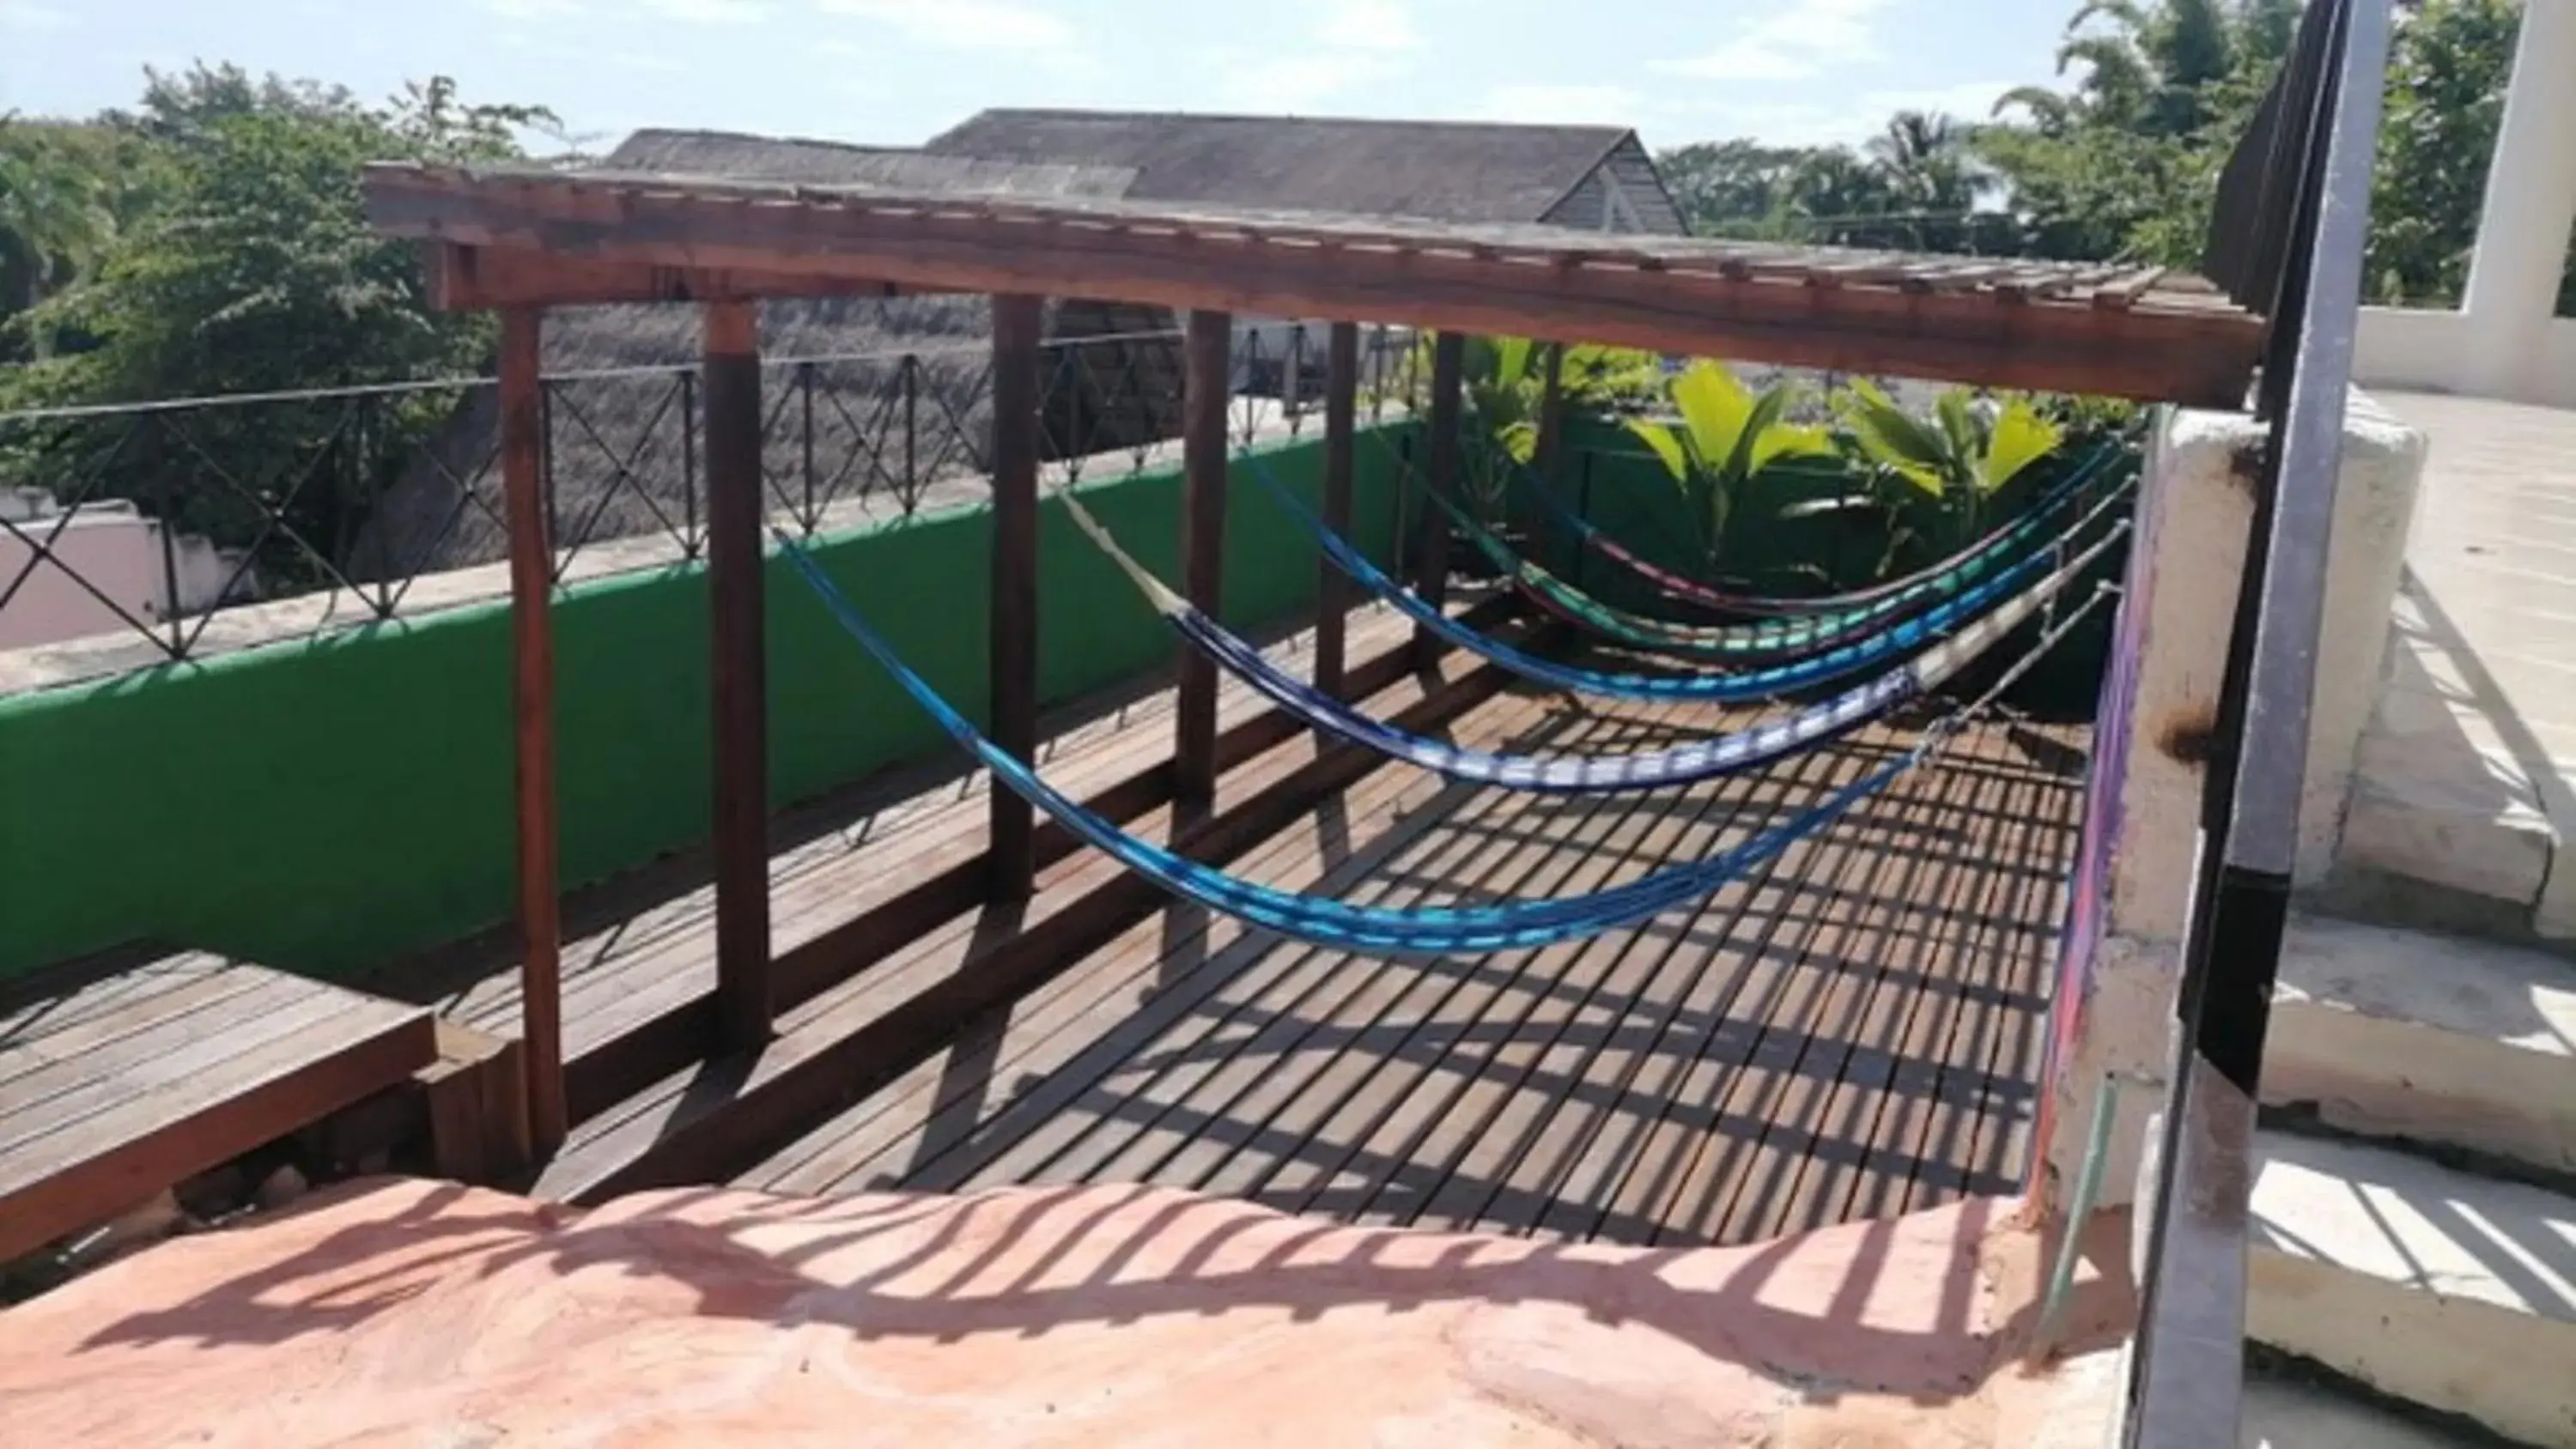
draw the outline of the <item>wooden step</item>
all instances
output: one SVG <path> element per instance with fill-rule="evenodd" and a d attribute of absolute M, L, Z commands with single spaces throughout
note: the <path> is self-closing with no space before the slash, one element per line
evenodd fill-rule
<path fill-rule="evenodd" d="M 2467 1418 L 2521 1443 L 2576 1449 L 2576 1200 L 2537 1187 L 2469 1174 L 2402 1152 L 2356 1142 L 2259 1131 L 2249 1227 L 2248 1339 L 2316 1363 L 2393 1398 Z"/>
<path fill-rule="evenodd" d="M 2312 1110 L 2324 1124 L 2343 1131 L 2457 1147 L 2555 1173 L 2576 1173 L 2576 966 L 2547 952 L 2478 939 L 2305 916 L 2293 922 L 2285 940 L 2262 1080 L 2266 1105 Z"/>
<path fill-rule="evenodd" d="M 251 963 L 202 952 L 126 951 L 23 984 L 0 1012 L 0 1259 L 15 1257 L 115 1216 L 179 1181 L 297 1131 L 408 1077 L 438 1057 L 433 1013 Z"/>
<path fill-rule="evenodd" d="M 1058 860 L 1041 872 L 1037 894 L 1017 907 L 973 905 L 865 972 L 781 1016 L 777 1037 L 757 1056 L 703 1064 L 675 1073 L 579 1128 L 534 1186 L 540 1196 L 586 1204 L 645 1187 L 724 1179 L 764 1157 L 936 1050 L 961 1023 L 1026 994 L 1167 902 L 1162 892 L 1104 855 L 1087 851 Z M 1130 822 L 1131 831 L 1212 865 L 1231 861 L 1301 816 L 1317 798 L 1377 769 L 1384 757 L 1302 735 L 1227 772 L 1205 814 L 1184 819 L 1164 805 Z M 1451 658 L 1433 671 L 1405 678 L 1362 702 L 1370 712 L 1414 731 L 1433 731 L 1499 691 L 1508 679 L 1497 669 Z"/>

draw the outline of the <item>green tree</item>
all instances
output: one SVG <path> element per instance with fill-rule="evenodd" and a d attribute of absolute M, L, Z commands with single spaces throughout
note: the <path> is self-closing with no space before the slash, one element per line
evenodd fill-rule
<path fill-rule="evenodd" d="M 333 388 L 477 371 L 488 358 L 488 330 L 479 318 L 432 312 L 416 252 L 367 226 L 358 182 L 365 163 L 378 159 L 481 160 L 517 154 L 513 129 L 541 111 L 462 104 L 451 82 L 436 79 L 376 108 L 339 91 L 203 67 L 180 76 L 153 75 L 140 111 L 108 118 L 111 127 L 151 149 L 161 176 L 152 206 L 122 230 L 90 275 L 33 309 L 25 325 L 81 344 L 19 374 L 9 386 L 18 403 L 131 401 Z M 258 546 L 269 575 L 311 575 L 350 540 L 377 483 L 352 457 L 388 462 L 444 412 L 445 398 L 422 403 L 323 401 L 233 407 L 17 431 L 20 470 L 62 494 L 105 491 L 231 546 Z"/>

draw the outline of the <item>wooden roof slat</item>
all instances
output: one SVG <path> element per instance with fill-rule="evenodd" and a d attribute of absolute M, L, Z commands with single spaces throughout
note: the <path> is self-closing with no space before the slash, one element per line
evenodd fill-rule
<path fill-rule="evenodd" d="M 802 295 L 871 284 L 923 291 L 1015 291 L 1092 296 L 1156 305 L 1593 340 L 1660 351 L 2238 406 L 2263 334 L 2259 318 L 2136 267 L 1995 261 L 1684 238 L 1609 235 L 1527 225 L 1448 225 L 1394 218 L 1160 207 L 1082 199 L 910 195 L 863 187 L 789 187 L 688 177 L 395 166 L 369 169 L 370 214 L 384 232 L 514 255 L 520 280 L 541 290 L 548 266 L 564 266 L 565 301 L 580 299 L 571 262 L 755 279 L 761 295 Z"/>

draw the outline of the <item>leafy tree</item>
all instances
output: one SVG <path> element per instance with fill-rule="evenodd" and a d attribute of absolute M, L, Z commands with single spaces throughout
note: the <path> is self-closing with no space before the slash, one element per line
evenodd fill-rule
<path fill-rule="evenodd" d="M 479 318 L 431 312 L 415 250 L 377 235 L 365 222 L 358 179 L 365 162 L 393 158 L 467 162 L 516 154 L 514 127 L 543 113 L 523 108 L 465 105 L 445 79 L 413 87 L 384 107 L 365 106 L 343 91 L 201 67 L 179 76 L 152 75 L 140 111 L 108 118 L 110 128 L 151 151 L 160 178 L 151 206 L 117 235 L 91 273 L 22 319 L 36 335 L 81 341 L 8 384 L 18 403 L 132 401 L 341 387 L 477 371 L 488 356 L 488 331 Z M 400 446 L 434 424 L 449 398 L 425 402 L 336 400 L 239 406 L 21 430 L 21 470 L 65 495 L 104 490 L 227 545 L 259 548 L 266 573 L 309 577 L 346 545 Z"/>

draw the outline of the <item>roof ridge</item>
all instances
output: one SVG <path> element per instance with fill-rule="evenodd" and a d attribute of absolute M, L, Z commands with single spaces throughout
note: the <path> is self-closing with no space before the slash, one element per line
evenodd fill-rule
<path fill-rule="evenodd" d="M 1621 138 L 1634 133 L 1634 127 L 1610 123 L 1543 123 L 1439 118 L 1172 110 L 994 106 L 981 109 L 948 130 L 960 130 L 982 117 L 999 116 L 1120 120 L 1180 120 L 1261 124 L 1285 122 L 1316 122 L 1377 127 L 1603 134 Z"/>

